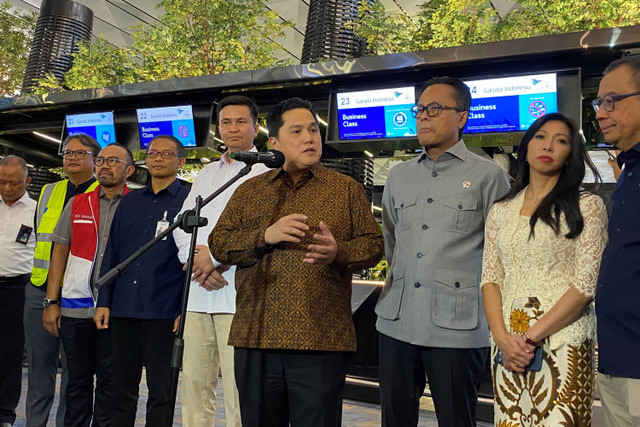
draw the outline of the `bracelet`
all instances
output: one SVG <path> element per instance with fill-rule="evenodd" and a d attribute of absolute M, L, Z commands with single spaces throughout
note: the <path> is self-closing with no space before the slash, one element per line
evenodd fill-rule
<path fill-rule="evenodd" d="M 524 341 L 528 344 L 532 346 L 537 347 L 538 343 L 537 343 L 530 338 L 526 332 L 523 332 L 523 334 L 521 336 Z"/>

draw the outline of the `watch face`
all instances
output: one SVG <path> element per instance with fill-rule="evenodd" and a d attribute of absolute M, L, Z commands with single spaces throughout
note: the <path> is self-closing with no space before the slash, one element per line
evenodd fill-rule
<path fill-rule="evenodd" d="M 45 297 L 43 301 L 43 307 L 47 307 L 54 304 L 57 304 L 57 300 L 50 300 Z"/>

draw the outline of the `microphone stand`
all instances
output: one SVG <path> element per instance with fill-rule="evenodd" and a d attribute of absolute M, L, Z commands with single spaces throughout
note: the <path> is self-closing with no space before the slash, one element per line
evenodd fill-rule
<path fill-rule="evenodd" d="M 178 333 L 174 341 L 171 359 L 171 366 L 173 370 L 171 392 L 166 420 L 166 426 L 171 427 L 173 422 L 179 375 L 181 366 L 184 346 L 184 330 L 193 265 L 198 228 L 208 225 L 207 219 L 200 217 L 201 209 L 232 185 L 250 172 L 253 164 L 248 162 L 237 174 L 204 200 L 198 195 L 196 199 L 195 208 L 179 215 L 177 220 L 121 263 L 116 266 L 100 278 L 95 284 L 98 289 L 106 284 L 123 275 L 129 265 L 172 232 L 179 227 L 187 233 L 191 233 L 190 247 L 183 293 L 179 326 Z"/>

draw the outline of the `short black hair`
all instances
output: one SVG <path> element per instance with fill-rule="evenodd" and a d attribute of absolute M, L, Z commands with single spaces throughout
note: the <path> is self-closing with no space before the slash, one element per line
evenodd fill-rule
<path fill-rule="evenodd" d="M 269 137 L 278 137 L 279 131 L 283 124 L 282 115 L 289 110 L 298 109 L 308 109 L 316 122 L 318 122 L 317 115 L 314 110 L 311 102 L 298 97 L 293 97 L 280 102 L 270 111 L 266 118 L 267 129 L 269 133 Z"/>
<path fill-rule="evenodd" d="M 634 55 L 632 56 L 625 56 L 614 61 L 609 64 L 604 71 L 604 75 L 622 66 L 627 66 L 631 69 L 632 73 L 632 78 L 634 82 L 637 89 L 640 90 L 640 55 Z"/>
<path fill-rule="evenodd" d="M 453 95 L 456 105 L 456 107 L 468 113 L 472 102 L 471 94 L 468 86 L 461 80 L 455 77 L 443 76 L 438 77 L 434 77 L 428 80 L 422 87 L 420 94 L 421 94 L 429 87 L 437 84 L 448 85 L 454 89 L 454 95 Z M 459 130 L 459 138 L 462 138 L 464 127 Z"/>
<path fill-rule="evenodd" d="M 454 99 L 457 107 L 465 111 L 469 112 L 472 101 L 471 93 L 468 86 L 458 78 L 444 76 L 431 78 L 424 84 L 421 90 L 421 94 L 429 87 L 437 84 L 441 84 L 450 86 L 455 90 Z"/>
<path fill-rule="evenodd" d="M 181 141 L 172 135 L 159 135 L 155 137 L 149 142 L 148 147 L 150 147 L 152 143 L 156 140 L 161 139 L 166 139 L 172 141 L 176 146 L 176 154 L 177 152 L 179 158 L 184 158 L 185 156 L 185 149 Z"/>
<path fill-rule="evenodd" d="M 104 147 L 106 148 L 112 146 L 118 147 L 124 149 L 126 152 L 127 157 L 127 161 L 129 165 L 134 165 L 133 160 L 133 156 L 131 150 L 127 147 L 121 144 L 117 143 L 111 143 Z"/>
<path fill-rule="evenodd" d="M 83 145 L 91 149 L 93 156 L 97 156 L 102 148 L 98 142 L 94 138 L 87 134 L 83 133 L 77 133 L 79 134 L 70 135 L 66 137 L 62 144 L 62 151 L 65 151 L 68 144 L 71 140 L 76 139 Z"/>
<path fill-rule="evenodd" d="M 218 102 L 216 109 L 216 118 L 219 120 L 220 111 L 225 107 L 231 105 L 235 105 L 246 106 L 249 108 L 251 117 L 252 117 L 254 125 L 257 123 L 258 113 L 258 108 L 256 103 L 253 99 L 246 96 L 240 95 L 232 95 L 224 98 Z"/>

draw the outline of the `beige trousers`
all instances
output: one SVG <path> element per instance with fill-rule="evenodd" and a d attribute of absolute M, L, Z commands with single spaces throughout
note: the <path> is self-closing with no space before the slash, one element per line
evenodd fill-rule
<path fill-rule="evenodd" d="M 597 382 L 606 424 L 609 427 L 635 427 L 640 426 L 640 379 L 616 377 L 598 373 L 597 378 Z"/>
<path fill-rule="evenodd" d="M 219 371 L 222 371 L 226 426 L 235 427 L 241 427 L 241 420 L 234 371 L 234 348 L 227 345 L 231 323 L 233 318 L 233 314 L 213 314 L 194 312 L 187 312 L 184 335 L 185 342 L 183 362 L 183 377 L 182 412 L 183 426 L 192 427 L 215 426 L 216 391 Z"/>

